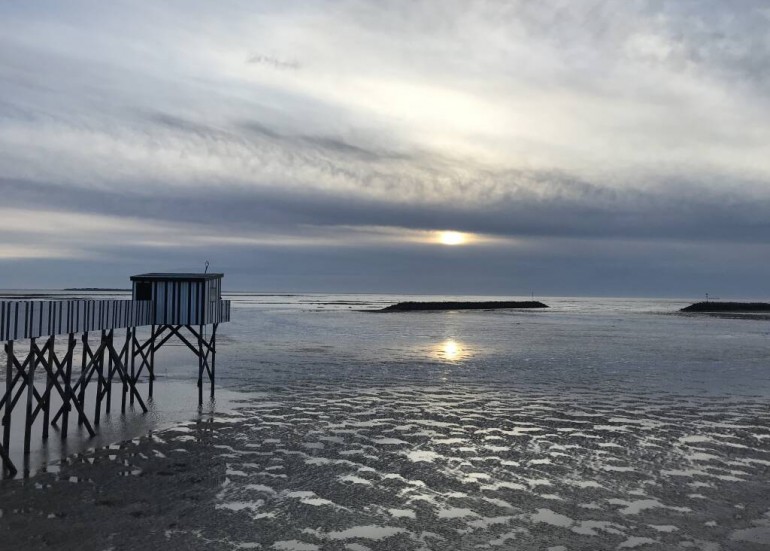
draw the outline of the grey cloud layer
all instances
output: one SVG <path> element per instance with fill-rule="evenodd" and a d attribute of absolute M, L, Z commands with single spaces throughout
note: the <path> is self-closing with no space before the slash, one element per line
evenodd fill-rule
<path fill-rule="evenodd" d="M 376 247 L 400 265 L 387 272 L 394 287 L 413 268 L 413 244 L 384 239 L 360 250 L 352 236 L 389 228 L 396 232 L 455 229 L 502 238 L 478 247 L 490 272 L 505 281 L 512 267 L 498 258 L 513 254 L 520 266 L 532 262 L 529 278 L 569 265 L 588 282 L 591 258 L 606 266 L 612 253 L 639 268 L 660 263 L 670 282 L 688 270 L 710 272 L 702 247 L 743 256 L 744 272 L 730 272 L 736 280 L 764 271 L 754 261 L 770 237 L 770 67 L 769 8 L 761 1 L 430 1 L 377 3 L 351 0 L 313 3 L 173 2 L 4 4 L 0 9 L 0 179 L 4 207 L 28 212 L 31 224 L 46 211 L 113 217 L 114 222 L 144 220 L 177 238 L 189 230 L 244 239 L 221 249 L 235 256 L 264 251 L 269 239 L 296 252 L 270 253 L 286 276 L 310 260 L 325 266 L 373 262 Z M 0 257 L 11 263 L 19 246 L 68 252 L 59 239 L 17 229 L 4 235 Z M 71 255 L 90 250 L 121 265 L 94 237 L 82 230 Z M 131 258 L 161 259 L 156 247 L 174 245 L 170 237 L 163 243 L 125 245 Z M 344 260 L 332 252 L 334 242 L 347 247 Z M 485 277 L 480 271 L 465 271 L 468 281 Z M 209 250 L 199 243 L 189 258 Z M 683 242 L 700 252 L 685 256 Z M 645 278 L 665 286 L 666 276 Z M 581 261 L 569 256 L 571 250 L 582 250 Z"/>

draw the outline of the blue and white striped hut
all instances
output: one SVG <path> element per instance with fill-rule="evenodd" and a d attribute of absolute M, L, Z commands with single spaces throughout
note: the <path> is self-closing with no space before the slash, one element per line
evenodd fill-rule
<path fill-rule="evenodd" d="M 132 299 L 138 302 L 150 301 L 154 318 L 153 325 L 205 325 L 229 321 L 229 301 L 221 301 L 221 294 L 223 273 L 147 273 L 130 277 L 133 284 Z"/>

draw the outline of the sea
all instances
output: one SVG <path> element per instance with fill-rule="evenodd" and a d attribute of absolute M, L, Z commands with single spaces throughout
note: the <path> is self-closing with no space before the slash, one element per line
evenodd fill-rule
<path fill-rule="evenodd" d="M 499 300 L 504 297 L 355 294 L 231 293 L 232 321 L 218 327 L 216 397 L 197 408 L 197 361 L 182 344 L 171 342 L 156 355 L 155 395 L 148 414 L 114 411 L 103 420 L 98 438 L 89 440 L 75 429 L 65 443 L 56 438 L 37 443 L 28 462 L 29 478 L 0 482 L 0 533 L 19 548 L 170 549 L 271 549 L 295 551 L 335 550 L 570 549 L 769 549 L 770 540 L 770 319 L 761 315 L 717 316 L 677 312 L 693 300 L 565 297 L 533 297 L 549 305 L 548 309 L 379 313 L 375 310 L 403 300 Z M 124 298 L 116 293 L 39 292 L 39 297 Z"/>

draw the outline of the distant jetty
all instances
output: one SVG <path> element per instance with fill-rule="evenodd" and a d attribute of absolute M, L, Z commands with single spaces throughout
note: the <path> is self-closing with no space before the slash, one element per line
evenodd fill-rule
<path fill-rule="evenodd" d="M 770 312 L 770 303 L 749 302 L 716 302 L 710 301 L 708 302 L 698 302 L 681 309 L 680 312 L 691 313 L 713 313 L 717 312 L 730 313 L 765 312 Z"/>
<path fill-rule="evenodd" d="M 379 312 L 396 312 L 429 311 L 468 310 L 511 309 L 537 309 L 548 308 L 547 304 L 537 301 L 492 301 L 470 302 L 466 301 L 458 302 L 446 301 L 448 302 L 403 302 L 392 305 L 376 311 Z"/>

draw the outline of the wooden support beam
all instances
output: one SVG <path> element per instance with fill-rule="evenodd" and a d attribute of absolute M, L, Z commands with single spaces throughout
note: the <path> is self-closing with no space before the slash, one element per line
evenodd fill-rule
<path fill-rule="evenodd" d="M 130 379 L 135 386 L 137 377 L 136 372 L 135 362 L 136 354 L 136 335 L 134 331 L 134 336 L 131 341 L 130 348 L 130 358 L 129 356 L 130 364 Z M 130 403 L 133 408 L 134 402 L 134 395 L 135 394 L 131 393 L 130 398 Z M 124 393 L 126 388 L 124 384 Z"/>
<path fill-rule="evenodd" d="M 11 416 L 13 407 L 12 400 L 13 389 L 16 380 L 14 377 L 14 341 L 8 341 L 5 345 L 5 352 L 7 357 L 6 366 L 6 378 L 4 402 L 5 403 L 3 415 L 3 441 L 0 445 L 0 454 L 3 464 L 3 476 L 13 476 L 17 473 L 17 469 L 9 456 L 10 442 Z"/>
<path fill-rule="evenodd" d="M 65 397 L 63 408 L 63 413 L 61 433 L 62 439 L 66 438 L 68 433 L 70 404 L 73 394 L 71 383 L 72 368 L 74 353 L 77 341 L 74 334 L 70 333 L 68 337 L 68 349 L 67 354 L 64 360 L 64 375 Z"/>
<path fill-rule="evenodd" d="M 155 332 L 156 326 L 152 324 L 151 332 L 151 336 L 149 341 L 149 360 L 148 364 L 149 374 L 148 395 L 151 400 L 153 396 L 153 389 L 155 377 L 154 364 L 155 342 L 156 336 Z"/>
<path fill-rule="evenodd" d="M 118 373 L 123 384 L 121 386 L 120 409 L 120 413 L 125 414 L 126 412 L 126 395 L 128 392 L 128 382 L 125 377 L 126 369 Z M 107 338 L 107 346 L 106 353 L 109 358 L 110 370 L 112 370 L 114 365 L 117 370 L 117 365 L 112 356 L 114 349 L 112 338 L 112 331 L 110 331 Z M 121 361 L 121 365 L 125 365 Z"/>
<path fill-rule="evenodd" d="M 199 361 L 198 380 L 198 390 L 199 406 L 202 406 L 203 400 L 203 388 L 202 379 L 205 361 L 203 351 L 203 324 L 200 327 L 200 332 L 198 335 L 198 351 L 197 353 Z"/>
<path fill-rule="evenodd" d="M 45 414 L 46 409 L 50 402 L 50 398 L 51 390 L 55 388 L 62 400 L 63 404 L 66 403 L 66 399 L 65 392 L 58 379 L 63 378 L 62 364 L 53 352 L 53 341 L 49 340 L 42 349 L 37 348 L 35 352 L 41 365 L 44 369 L 46 373 L 46 390 L 42 397 L 38 399 L 38 403 L 33 413 L 33 418 L 36 418 L 41 411 Z M 44 439 L 47 438 L 47 432 L 44 427 Z M 46 352 L 49 354 L 46 359 Z"/>
<path fill-rule="evenodd" d="M 90 378 L 86 372 L 91 364 L 83 361 L 86 365 L 77 384 L 73 387 L 71 383 L 72 366 L 76 342 L 74 334 L 70 334 L 68 341 L 68 351 L 61 361 L 54 354 L 52 362 L 45 362 L 41 352 L 37 355 L 42 359 L 41 363 L 50 377 L 53 386 L 57 391 L 62 400 L 62 405 L 50 423 L 55 426 L 59 418 L 64 416 L 62 431 L 62 438 L 68 433 L 69 411 L 73 405 L 79 414 L 78 423 L 85 426 L 91 437 L 95 436 L 95 432 L 84 411 L 84 401 L 79 397 L 84 395 L 85 386 Z M 79 387 L 81 391 L 80 396 L 75 393 Z M 86 354 L 84 349 L 84 359 Z"/>
<path fill-rule="evenodd" d="M 26 413 L 25 423 L 24 452 L 25 456 L 30 453 L 31 437 L 31 429 L 34 419 L 32 405 L 34 393 L 34 373 L 37 363 L 37 354 L 35 353 L 36 345 L 35 338 L 30 339 L 30 354 L 31 358 L 27 370 L 27 375 L 25 383 L 27 390 Z"/>
<path fill-rule="evenodd" d="M 216 345 L 216 336 L 218 325 L 218 323 L 214 323 L 212 330 L 212 333 L 210 349 L 212 354 L 211 355 L 210 385 L 210 396 L 213 400 L 215 393 L 215 379 Z"/>
<path fill-rule="evenodd" d="M 105 406 L 105 413 L 110 415 L 111 411 L 112 391 L 114 373 L 115 371 L 114 362 L 110 361 L 105 375 L 105 387 L 103 391 Z M 127 336 L 129 333 L 131 328 L 127 328 Z M 125 341 L 123 346 L 125 349 Z"/>
<path fill-rule="evenodd" d="M 162 340 L 158 343 L 154 347 L 156 351 L 160 349 L 174 334 L 172 330 L 168 335 L 164 336 Z M 158 337 L 166 330 L 171 330 L 172 326 L 166 325 L 160 329 L 158 333 Z"/>
<path fill-rule="evenodd" d="M 94 355 L 88 342 L 88 333 L 83 333 L 83 352 L 80 365 L 80 374 L 76 383 L 70 387 L 70 396 L 76 396 L 76 400 L 83 410 L 85 409 L 85 389 L 91 379 L 89 372 L 93 372 Z M 65 410 L 64 406 L 59 408 L 50 424 L 56 425 L 60 417 L 64 414 Z M 78 416 L 78 425 L 83 425 L 83 419 Z M 75 343 L 72 343 L 72 353 L 74 357 Z M 73 358 L 70 358 L 70 369 L 72 368 Z M 70 335 L 74 339 L 74 335 Z"/>
<path fill-rule="evenodd" d="M 126 366 L 119 354 L 115 350 L 112 342 L 108 340 L 107 345 L 108 354 L 111 354 L 115 362 L 116 368 L 116 372 L 121 379 L 124 385 L 128 387 L 128 392 L 132 393 L 144 412 L 147 412 L 148 410 L 144 402 L 138 392 L 126 369 Z"/>
<path fill-rule="evenodd" d="M 48 355 L 47 361 L 43 362 L 46 372 L 46 385 L 42 403 L 43 417 L 43 432 L 42 436 L 43 440 L 47 440 L 49 436 L 50 412 L 50 404 L 51 392 L 54 385 L 51 365 L 53 361 L 55 344 L 55 336 L 51 334 L 46 344 Z"/>
<path fill-rule="evenodd" d="M 13 363 L 17 371 L 17 372 L 13 379 L 14 387 L 18 380 L 21 380 L 21 385 L 14 395 L 11 399 L 11 409 L 13 409 L 20 398 L 25 388 L 25 383 L 27 375 L 27 368 L 32 358 L 31 352 L 25 358 L 24 362 L 19 362 L 15 355 L 13 358 Z M 35 397 L 38 401 L 41 400 L 41 396 L 35 388 L 34 393 Z M 6 399 L 5 395 L 1 401 L 0 399 L 0 407 L 4 405 Z"/>
<path fill-rule="evenodd" d="M 198 334 L 190 326 L 167 326 L 171 332 L 179 338 L 196 356 L 200 354 L 200 338 L 198 341 L 198 347 L 195 346 L 181 333 L 180 328 L 185 327 L 197 338 L 198 338 Z"/>
<path fill-rule="evenodd" d="M 133 354 L 134 358 L 139 357 L 140 361 L 139 367 L 132 375 L 133 380 L 137 382 L 140 375 L 145 367 L 151 372 L 150 364 L 151 350 L 143 350 L 144 346 L 139 346 L 139 342 L 134 336 L 134 352 Z M 151 335 L 150 339 L 152 339 Z"/>
<path fill-rule="evenodd" d="M 81 417 L 79 417 L 78 424 L 83 424 L 85 417 L 82 413 L 85 409 L 85 390 L 93 375 L 96 369 L 96 364 L 99 360 L 104 349 L 104 342 L 94 351 L 90 347 L 87 333 L 83 334 L 83 352 L 81 364 L 81 372 L 78 380 L 72 388 L 71 396 L 77 395 L 74 402 L 79 406 L 79 413 L 81 413 Z M 52 420 L 52 424 L 56 424 L 57 420 L 64 414 L 64 407 L 62 406 Z"/>
<path fill-rule="evenodd" d="M 56 363 L 58 369 L 54 371 L 52 363 L 46 361 L 43 353 L 45 349 L 36 349 L 37 358 L 50 378 L 52 387 L 56 389 L 63 402 L 55 418 L 50 424 L 54 424 L 60 413 L 63 416 L 72 403 L 78 412 L 86 429 L 91 437 L 95 436 L 95 432 L 84 411 L 84 407 L 76 395 L 74 391 L 64 380 L 66 372 L 63 368 L 64 360 Z M 43 409 L 44 403 L 40 401 L 38 406 L 33 413 L 32 418 L 36 418 L 38 412 Z M 62 379 L 64 386 L 60 383 L 59 379 Z M 74 351 L 74 343 L 72 346 Z"/>
<path fill-rule="evenodd" d="M 83 350 L 81 364 L 81 370 L 79 380 L 76 384 L 75 389 L 79 389 L 79 401 L 82 407 L 85 407 L 85 394 L 86 376 L 89 363 L 89 354 L 90 350 L 89 339 L 89 334 L 86 330 L 82 336 Z M 81 413 L 78 419 L 78 424 L 82 426 L 85 416 Z"/>
<path fill-rule="evenodd" d="M 198 358 L 199 370 L 197 382 L 200 406 L 203 401 L 203 372 L 207 374 L 211 382 L 211 390 L 210 395 L 214 397 L 215 373 L 216 335 L 218 324 L 214 324 L 211 339 L 207 340 L 204 333 L 204 325 L 200 325 L 197 329 L 189 325 L 182 326 L 176 325 L 161 326 L 158 332 L 153 331 L 151 338 L 156 338 L 166 330 L 170 332 L 150 348 L 152 354 L 173 336 L 177 336 L 181 342 L 187 346 Z M 181 331 L 183 327 L 188 330 L 196 342 L 196 347 L 190 341 Z M 149 363 L 154 363 L 154 357 Z M 147 356 L 141 355 L 144 360 Z"/>
<path fill-rule="evenodd" d="M 94 365 L 94 372 L 96 376 L 96 391 L 94 409 L 94 426 L 98 426 L 100 424 L 100 420 L 102 405 L 102 400 L 107 390 L 107 385 L 104 372 L 104 353 L 98 355 L 97 360 Z M 101 332 L 101 342 L 104 343 L 106 338 L 104 329 Z M 108 362 L 108 373 L 111 366 L 111 362 Z M 102 352 L 104 349 L 104 345 L 102 344 Z"/>
<path fill-rule="evenodd" d="M 0 444 L 0 460 L 2 460 L 3 466 L 3 477 L 7 476 L 12 478 L 17 473 L 17 469 L 12 461 L 8 452 L 4 446 Z"/>

